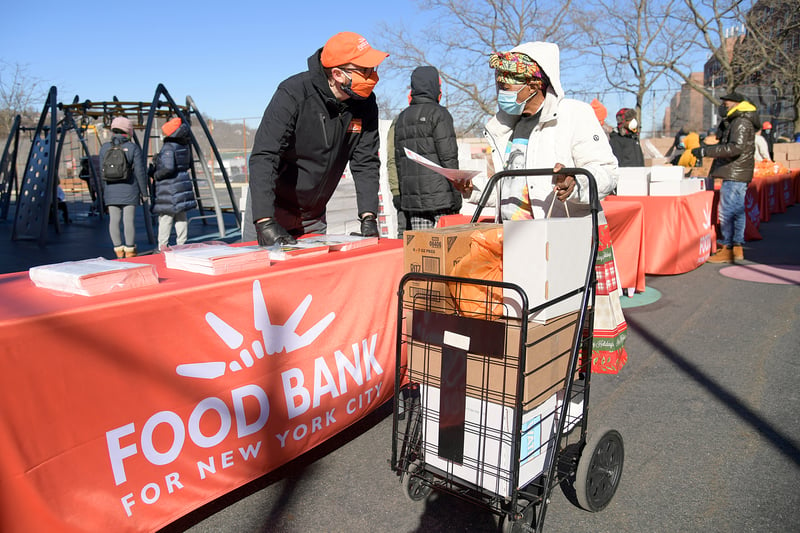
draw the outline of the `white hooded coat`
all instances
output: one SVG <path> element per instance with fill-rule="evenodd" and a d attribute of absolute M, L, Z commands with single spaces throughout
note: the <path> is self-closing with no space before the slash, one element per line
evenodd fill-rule
<path fill-rule="evenodd" d="M 577 167 L 586 169 L 595 177 L 600 199 L 613 192 L 616 187 L 618 174 L 618 166 L 607 137 L 589 104 L 564 97 L 560 80 L 559 49 L 556 44 L 544 42 L 528 42 L 515 47 L 512 51 L 525 54 L 537 62 L 550 81 L 540 112 L 540 117 L 530 136 L 526 154 L 525 167 L 531 169 L 553 168 L 556 163 L 560 163 L 565 167 Z M 527 184 L 534 218 L 544 218 L 552 202 L 554 193 L 551 181 L 543 177 L 504 178 L 501 194 L 501 217 L 507 220 L 516 209 L 511 203 L 502 202 L 502 198 L 520 195 L 523 182 Z M 519 117 L 500 111 L 487 122 L 484 132 L 492 150 L 494 167 L 497 172 L 506 167 L 506 148 Z M 569 216 L 585 216 L 590 214 L 588 180 L 579 174 L 574 191 L 567 200 Z M 476 203 L 486 182 L 476 178 L 470 202 Z M 555 200 L 551 216 L 568 216 L 563 203 Z"/>

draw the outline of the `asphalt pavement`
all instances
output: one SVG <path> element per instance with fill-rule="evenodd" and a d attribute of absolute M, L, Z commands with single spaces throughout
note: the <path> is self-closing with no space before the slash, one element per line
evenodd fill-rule
<path fill-rule="evenodd" d="M 745 281 L 720 274 L 725 265 L 706 264 L 691 272 L 673 276 L 647 276 L 647 286 L 663 295 L 653 304 L 627 308 L 629 362 L 619 375 L 594 375 L 588 419 L 590 433 L 609 427 L 619 430 L 624 440 L 625 460 L 620 487 L 605 510 L 592 514 L 577 507 L 560 489 L 553 492 L 543 529 L 549 532 L 608 533 L 631 532 L 795 532 L 800 524 L 800 390 L 794 380 L 800 376 L 800 286 L 797 281 L 782 284 Z M 484 509 L 451 496 L 435 493 L 423 502 L 408 501 L 388 463 L 391 455 L 391 401 L 361 422 L 294 461 L 193 512 L 163 529 L 161 533 L 280 532 L 497 532 L 497 519 Z M 3 272 L 23 270 L 34 264 L 112 255 L 104 224 L 77 216 L 60 234 L 51 231 L 47 246 L 10 240 L 11 219 L 0 222 L 0 266 Z M 788 265 L 787 273 L 800 268 L 800 204 L 760 226 L 763 239 L 745 244 L 746 265 Z M 143 234 L 140 249 L 148 244 Z"/>

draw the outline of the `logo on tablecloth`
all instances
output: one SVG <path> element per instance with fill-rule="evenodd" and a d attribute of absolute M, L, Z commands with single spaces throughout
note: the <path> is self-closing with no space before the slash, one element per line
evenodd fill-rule
<path fill-rule="evenodd" d="M 255 327 L 262 335 L 262 340 L 253 341 L 250 348 L 244 347 L 244 336 L 238 331 L 212 312 L 205 313 L 206 322 L 231 350 L 239 350 L 238 358 L 228 362 L 218 361 L 180 364 L 176 369 L 177 374 L 186 377 L 206 379 L 215 379 L 224 375 L 227 369 L 236 372 L 242 370 L 242 364 L 248 368 L 255 364 L 255 359 L 262 359 L 266 355 L 273 355 L 284 351 L 289 353 L 312 344 L 335 318 L 335 313 L 331 312 L 304 333 L 299 335 L 296 330 L 311 303 L 312 297 L 309 293 L 283 325 L 272 324 L 263 295 L 259 280 L 253 282 L 253 307 Z"/>

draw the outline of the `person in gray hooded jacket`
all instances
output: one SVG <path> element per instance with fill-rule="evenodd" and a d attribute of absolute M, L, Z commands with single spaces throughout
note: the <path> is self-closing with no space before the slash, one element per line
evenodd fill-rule
<path fill-rule="evenodd" d="M 446 178 L 432 170 L 409 159 L 405 154 L 406 148 L 445 168 L 458 169 L 458 148 L 452 118 L 447 109 L 439 103 L 442 95 L 438 69 L 431 66 L 422 66 L 415 69 L 411 76 L 410 104 L 397 118 L 394 124 L 394 159 L 396 163 L 399 191 L 399 198 L 393 198 L 396 208 L 406 214 L 406 229 L 421 229 L 434 227 L 441 215 L 459 213 L 462 205 L 461 193 Z"/>

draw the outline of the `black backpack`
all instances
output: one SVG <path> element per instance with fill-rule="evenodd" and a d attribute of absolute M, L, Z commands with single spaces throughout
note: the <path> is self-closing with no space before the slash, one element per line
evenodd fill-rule
<path fill-rule="evenodd" d="M 130 167 L 126 154 L 122 146 L 122 142 L 118 139 L 112 139 L 112 146 L 108 149 L 104 155 L 102 166 L 102 171 L 103 179 L 107 182 L 118 182 L 127 180 L 129 175 Z"/>

